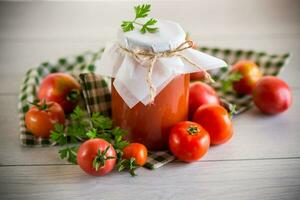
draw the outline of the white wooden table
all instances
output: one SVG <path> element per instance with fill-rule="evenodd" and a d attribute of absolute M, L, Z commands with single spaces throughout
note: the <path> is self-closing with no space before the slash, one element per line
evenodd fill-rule
<path fill-rule="evenodd" d="M 17 96 L 21 79 L 26 70 L 45 60 L 54 60 L 59 57 L 83 52 L 88 49 L 94 50 L 104 45 L 105 41 L 114 38 L 114 33 L 122 20 L 131 17 L 133 3 L 126 2 L 72 3 L 0 3 L 0 156 L 0 199 L 199 199 L 300 199 L 300 80 L 300 5 L 299 1 L 285 0 L 287 1 L 271 0 L 240 1 L 228 0 L 224 1 L 210 0 L 210 1 L 176 2 L 153 2 L 153 16 L 180 22 L 199 44 L 222 47 L 242 48 L 268 51 L 274 53 L 292 52 L 292 57 L 288 66 L 280 76 L 290 84 L 293 95 L 293 105 L 286 113 L 272 117 L 263 116 L 254 108 L 234 120 L 235 130 L 233 139 L 225 145 L 211 148 L 206 156 L 201 161 L 191 164 L 175 162 L 154 171 L 139 168 L 137 177 L 132 178 L 126 173 L 115 172 L 103 177 L 90 177 L 83 173 L 78 166 L 70 165 L 58 159 L 57 148 L 25 148 L 20 146 L 18 138 Z"/>

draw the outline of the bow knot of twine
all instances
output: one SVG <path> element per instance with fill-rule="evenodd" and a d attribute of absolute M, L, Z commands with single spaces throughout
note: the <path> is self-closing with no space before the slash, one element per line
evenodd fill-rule
<path fill-rule="evenodd" d="M 193 42 L 189 40 L 187 40 L 174 49 L 162 52 L 157 52 L 157 53 L 150 50 L 141 49 L 133 50 L 120 46 L 118 47 L 122 50 L 127 54 L 133 57 L 137 62 L 141 63 L 145 63 L 145 62 L 149 63 L 148 68 L 147 76 L 146 77 L 146 81 L 149 87 L 150 102 L 153 104 L 156 93 L 156 89 L 152 81 L 152 76 L 154 65 L 157 59 L 161 57 L 171 57 L 176 56 L 181 58 L 190 64 L 198 68 L 204 72 L 204 77 L 210 82 L 214 82 L 209 73 L 204 69 L 200 66 L 198 65 L 182 54 L 180 52 L 193 46 Z"/>

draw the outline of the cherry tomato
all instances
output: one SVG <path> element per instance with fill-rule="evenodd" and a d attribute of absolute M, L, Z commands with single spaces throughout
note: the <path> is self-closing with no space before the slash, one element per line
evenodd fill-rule
<path fill-rule="evenodd" d="M 220 101 L 218 96 L 215 90 L 210 86 L 204 83 L 198 81 L 191 84 L 189 90 L 189 117 L 191 120 L 197 108 L 202 105 L 207 104 L 220 104 Z"/>
<path fill-rule="evenodd" d="M 52 130 L 54 130 L 54 124 L 57 123 L 64 124 L 65 120 L 65 117 L 64 112 L 60 105 L 54 102 L 47 102 L 43 101 L 43 102 L 36 103 L 38 104 L 32 106 L 26 114 L 25 117 L 25 123 L 27 128 L 30 132 L 36 136 L 44 137 L 45 138 L 49 137 Z"/>
<path fill-rule="evenodd" d="M 255 104 L 263 113 L 270 114 L 277 114 L 283 112 L 289 108 L 292 102 L 292 97 L 291 92 L 288 85 L 282 80 L 276 77 L 268 76 L 261 78 L 257 83 L 255 89 L 254 87 L 253 95 L 253 99 Z"/>
<path fill-rule="evenodd" d="M 56 102 L 61 105 L 63 109 L 66 114 L 71 112 L 75 108 L 78 103 L 80 96 L 80 85 L 71 75 L 64 73 L 53 73 L 48 75 L 48 76 L 44 78 L 39 88 L 38 94 L 38 98 L 41 99 L 45 99 L 48 101 L 52 101 Z"/>
<path fill-rule="evenodd" d="M 187 162 L 191 162 L 199 160 L 203 156 L 204 156 L 208 149 L 210 145 L 210 139 L 209 135 L 205 129 L 200 125 L 194 122 L 187 121 L 183 121 L 176 124 L 172 129 L 170 133 L 169 140 L 169 147 L 171 151 L 179 160 Z"/>
<path fill-rule="evenodd" d="M 131 143 L 123 149 L 123 158 L 127 159 L 131 159 L 129 158 L 134 157 L 137 165 L 142 166 L 146 163 L 147 159 L 147 153 L 148 155 L 147 149 L 143 144 L 137 143 Z"/>
<path fill-rule="evenodd" d="M 193 120 L 194 122 L 198 123 L 209 133 L 210 137 L 211 144 L 220 144 L 224 143 L 229 140 L 232 136 L 233 132 L 233 126 L 229 115 L 226 109 L 223 107 L 219 105 L 208 104 L 202 106 L 198 108 L 194 115 Z"/>
<path fill-rule="evenodd" d="M 116 154 L 115 150 L 111 144 L 104 140 L 99 138 L 95 138 L 97 139 L 91 139 L 84 142 L 80 147 L 77 154 L 77 161 L 81 169 L 87 173 L 96 176 L 101 176 L 106 174 L 110 172 L 114 167 L 116 163 Z"/>
<path fill-rule="evenodd" d="M 254 88 L 256 83 L 262 76 L 262 74 L 257 65 L 253 62 L 249 60 L 241 60 L 243 61 L 239 61 L 234 65 L 233 66 L 230 73 L 239 73 L 243 76 L 242 77 L 240 80 L 236 81 L 233 82 L 233 87 L 236 92 L 241 95 L 247 94 L 251 94 Z"/>

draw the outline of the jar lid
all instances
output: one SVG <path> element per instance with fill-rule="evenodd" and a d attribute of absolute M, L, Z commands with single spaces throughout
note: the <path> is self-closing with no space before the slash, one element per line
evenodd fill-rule
<path fill-rule="evenodd" d="M 190 47 L 184 48 L 180 51 L 174 51 L 179 48 L 186 43 L 185 39 L 186 35 L 183 29 L 178 23 L 165 20 L 158 20 L 154 27 L 159 28 L 158 32 L 142 34 L 138 26 L 133 30 L 125 33 L 120 29 L 118 33 L 117 41 L 112 41 L 107 44 L 100 60 L 95 61 L 96 73 L 106 76 L 114 78 L 113 84 L 116 90 L 130 108 L 141 102 L 146 105 L 152 102 L 156 95 L 160 93 L 168 83 L 180 74 L 185 74 L 205 70 L 213 69 L 227 66 L 227 64 L 222 60 L 198 51 Z M 163 53 L 162 52 L 173 51 L 175 54 L 169 55 Z M 143 50 L 148 50 L 153 51 L 148 54 L 143 54 Z M 139 57 L 136 55 L 140 52 L 142 52 Z M 158 55 L 152 57 L 153 53 Z"/>
<path fill-rule="evenodd" d="M 123 32 L 122 29 L 119 29 L 118 34 L 118 38 L 120 45 L 129 49 L 138 49 L 140 48 L 152 50 L 154 53 L 168 51 L 174 49 L 184 42 L 186 37 L 186 33 L 178 23 L 166 20 L 157 20 L 157 22 L 154 26 L 159 28 L 157 32 L 153 33 L 147 32 L 141 35 L 140 28 L 141 27 L 137 27 L 133 30 L 128 32 Z M 144 19 L 140 22 L 145 22 L 150 19 Z"/>

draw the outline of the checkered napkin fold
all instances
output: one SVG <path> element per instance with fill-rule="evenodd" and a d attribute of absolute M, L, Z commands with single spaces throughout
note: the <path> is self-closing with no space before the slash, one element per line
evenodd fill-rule
<path fill-rule="evenodd" d="M 77 56 L 66 58 L 61 58 L 56 62 L 53 63 L 47 62 L 42 63 L 36 68 L 29 69 L 24 78 L 21 88 L 18 105 L 20 124 L 20 140 L 22 145 L 27 146 L 48 146 L 52 143 L 46 138 L 36 137 L 26 130 L 24 119 L 25 114 L 28 110 L 30 105 L 28 103 L 35 99 L 39 83 L 48 74 L 56 72 L 66 72 L 80 78 L 80 82 L 83 90 L 83 102 L 87 111 L 90 115 L 94 112 L 100 112 L 105 115 L 110 116 L 111 112 L 111 99 L 109 86 L 110 84 L 110 80 L 106 78 L 93 74 L 95 66 L 94 67 L 94 62 L 101 57 L 103 50 L 102 48 L 99 52 L 86 52 Z M 201 47 L 199 50 L 206 53 L 224 60 L 230 65 L 239 60 L 248 59 L 257 63 L 264 75 L 271 75 L 276 76 L 287 62 L 289 54 L 272 55 L 262 52 L 213 48 Z M 251 95 L 239 96 L 234 92 L 230 90 L 224 93 L 221 89 L 221 80 L 225 79 L 228 74 L 228 68 L 223 68 L 210 72 L 216 82 L 212 85 L 215 89 L 225 105 L 236 104 L 236 115 L 240 114 L 248 109 L 252 106 Z M 149 156 L 145 167 L 151 169 L 156 169 L 174 160 L 175 158 L 169 151 L 158 151 L 156 152 L 149 152 Z"/>

